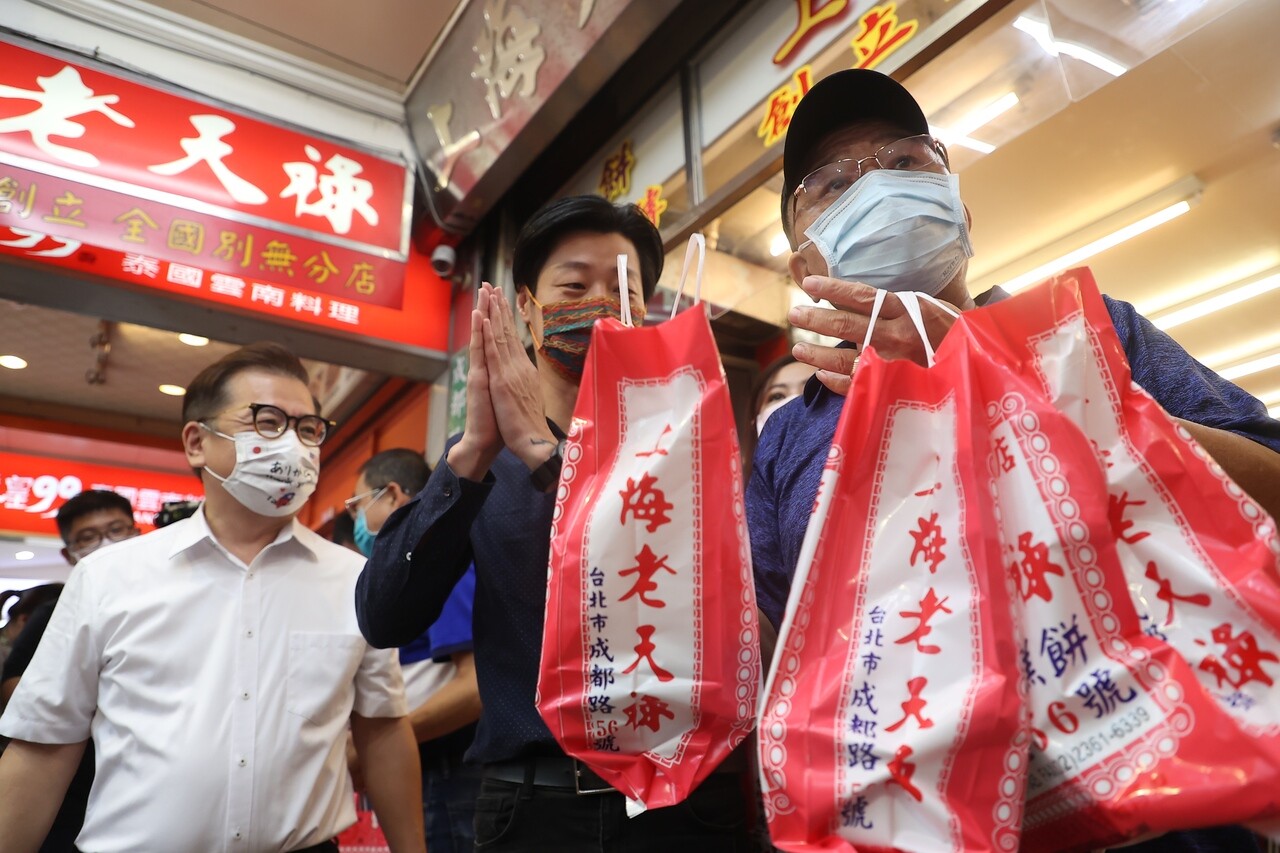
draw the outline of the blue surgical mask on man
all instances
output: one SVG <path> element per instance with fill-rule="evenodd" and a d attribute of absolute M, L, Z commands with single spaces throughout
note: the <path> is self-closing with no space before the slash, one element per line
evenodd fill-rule
<path fill-rule="evenodd" d="M 366 557 L 371 556 L 372 550 L 377 534 L 369 529 L 366 514 L 366 507 L 362 506 L 357 512 L 354 522 L 353 538 L 358 550 Z"/>
<path fill-rule="evenodd" d="M 973 253 L 956 175 L 927 172 L 877 169 L 864 174 L 815 220 L 804 233 L 827 263 L 829 276 L 889 291 L 912 291 L 938 295 Z"/>

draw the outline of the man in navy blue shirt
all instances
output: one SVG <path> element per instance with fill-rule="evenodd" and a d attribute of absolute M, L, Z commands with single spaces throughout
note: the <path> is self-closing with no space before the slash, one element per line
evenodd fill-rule
<path fill-rule="evenodd" d="M 659 232 L 634 205 L 616 206 L 595 195 L 562 199 L 543 208 L 524 226 L 514 248 L 512 275 L 518 290 L 517 309 L 528 326 L 536 352 L 536 365 L 530 361 L 516 333 L 513 310 L 499 291 L 483 285 L 472 313 L 465 429 L 453 438 L 424 490 L 386 520 L 357 587 L 357 613 L 364 636 L 375 646 L 404 645 L 432 623 L 469 563 L 475 566 L 474 634 L 476 667 L 483 709 L 469 759 L 484 764 L 484 778 L 476 809 L 476 848 L 497 851 L 558 851 L 745 850 L 747 808 L 739 773 L 715 772 L 683 803 L 627 817 L 625 797 L 562 752 L 535 706 L 544 619 L 550 531 L 562 442 L 576 402 L 592 326 L 597 318 L 620 315 L 621 298 L 629 299 L 633 316 L 641 318 L 661 272 L 663 253 Z M 627 257 L 629 292 L 620 294 L 616 257 Z"/>
<path fill-rule="evenodd" d="M 424 823 L 428 848 L 433 853 L 463 853 L 474 848 L 474 813 L 480 785 L 479 769 L 463 760 L 473 740 L 481 708 L 473 654 L 472 617 L 475 582 L 474 569 L 468 569 L 451 593 L 434 623 L 416 639 L 398 649 L 410 711 L 409 719 L 418 743 L 422 771 Z M 376 453 L 360 468 L 354 488 L 355 493 L 345 504 L 354 522 L 353 536 L 357 549 L 367 557 L 392 511 L 409 503 L 427 483 L 432 471 L 418 451 L 408 448 L 393 448 Z"/>
<path fill-rule="evenodd" d="M 828 299 L 835 308 L 794 307 L 788 318 L 793 325 L 843 340 L 838 348 L 800 342 L 792 351 L 797 359 L 819 368 L 800 399 L 789 403 L 770 418 L 760 440 L 746 497 L 759 607 L 776 628 L 780 624 L 820 478 L 877 289 L 925 291 L 963 311 L 1008 296 L 997 289 L 971 298 L 966 285 L 970 219 L 949 169 L 945 148 L 930 136 L 928 122 L 913 97 L 893 79 L 869 70 L 846 70 L 824 79 L 808 92 L 795 111 L 786 136 L 781 211 L 784 230 L 793 248 L 788 264 L 793 280 L 814 299 Z M 1232 477 L 1274 517 L 1280 509 L 1280 426 L 1257 400 L 1203 366 L 1126 303 L 1105 300 L 1137 382 L 1186 427 Z M 897 299 L 888 299 L 875 327 L 874 344 L 881 357 L 925 361 L 923 344 Z M 1232 827 L 1193 833 L 1177 833 L 1127 850 L 1256 850 L 1251 833 Z M 955 320 L 922 300 L 927 329 L 935 348 Z"/>

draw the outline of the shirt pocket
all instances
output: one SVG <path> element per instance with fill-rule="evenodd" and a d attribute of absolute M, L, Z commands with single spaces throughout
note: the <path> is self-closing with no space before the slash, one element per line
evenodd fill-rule
<path fill-rule="evenodd" d="M 289 638 L 286 706 L 289 712 L 304 718 L 313 724 L 322 725 L 339 716 L 345 719 L 349 715 L 354 699 L 354 679 L 365 649 L 364 638 L 355 635 L 319 632 L 290 632 Z"/>

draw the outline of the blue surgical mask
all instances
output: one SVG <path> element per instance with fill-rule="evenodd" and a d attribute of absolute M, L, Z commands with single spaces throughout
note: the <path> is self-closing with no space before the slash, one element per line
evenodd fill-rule
<path fill-rule="evenodd" d="M 355 519 L 353 537 L 358 550 L 367 558 L 371 556 L 377 533 L 370 530 L 367 523 L 366 508 L 362 506 L 358 511 Z"/>
<path fill-rule="evenodd" d="M 830 276 L 889 291 L 912 291 L 938 295 L 973 253 L 956 175 L 914 171 L 874 170 L 861 177 L 818 217 L 804 233 L 826 261 Z"/>

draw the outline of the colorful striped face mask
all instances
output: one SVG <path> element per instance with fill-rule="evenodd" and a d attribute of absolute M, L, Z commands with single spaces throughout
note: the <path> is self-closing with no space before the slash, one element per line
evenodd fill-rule
<path fill-rule="evenodd" d="M 529 294 L 532 300 L 542 311 L 542 340 L 537 347 L 555 370 L 574 383 L 581 381 L 593 326 L 596 320 L 606 318 L 621 319 L 621 301 L 616 297 L 598 297 L 542 304 Z"/>

